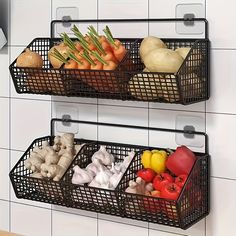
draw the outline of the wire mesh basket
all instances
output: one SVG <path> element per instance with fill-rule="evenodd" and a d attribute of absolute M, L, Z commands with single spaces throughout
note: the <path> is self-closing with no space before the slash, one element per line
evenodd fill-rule
<path fill-rule="evenodd" d="M 142 72 L 145 67 L 139 55 L 139 48 L 142 39 L 134 38 L 126 38 L 120 39 L 127 50 L 126 55 L 115 70 L 99 70 L 59 69 L 54 69 L 50 64 L 48 58 L 48 52 L 50 48 L 62 40 L 58 38 L 54 38 L 55 25 L 65 23 L 59 20 L 52 21 L 51 26 L 51 38 L 36 38 L 26 47 L 40 54 L 43 58 L 44 64 L 43 68 L 26 68 L 16 66 L 16 59 L 9 67 L 15 88 L 18 93 L 44 94 L 49 95 L 98 98 L 111 99 L 141 101 L 145 101 L 182 104 L 185 105 L 202 101 L 209 99 L 209 45 L 207 23 L 206 19 L 190 19 L 193 21 L 200 21 L 204 23 L 205 27 L 205 38 L 201 39 L 184 39 L 178 38 L 166 39 L 162 39 L 169 49 L 175 49 L 179 47 L 189 47 L 191 48 L 178 71 L 174 73 L 148 72 Z M 120 19 L 112 20 L 70 20 L 69 23 L 89 24 L 94 23 L 120 23 L 144 22 L 148 23 L 159 22 L 174 22 L 187 21 L 185 19 Z"/>
<path fill-rule="evenodd" d="M 80 153 L 76 158 L 71 166 L 65 175 L 63 179 L 64 184 L 67 188 L 67 200 L 71 205 L 71 207 L 90 211 L 94 211 L 100 213 L 114 215 L 119 216 L 123 216 L 123 212 L 120 209 L 119 203 L 120 199 L 117 191 L 104 188 L 89 187 L 87 184 L 81 185 L 72 184 L 72 178 L 74 173 L 73 168 L 77 165 L 81 168 L 86 168 L 86 166 L 92 162 L 91 158 L 95 152 L 99 150 L 100 146 L 105 146 L 107 151 L 112 154 L 115 158 L 115 162 L 122 162 L 129 152 L 133 151 L 136 152 L 142 149 L 142 147 L 116 143 L 106 142 L 101 142 L 97 142 L 88 144 L 83 147 Z"/>
<path fill-rule="evenodd" d="M 125 190 L 128 186 L 130 180 L 136 180 L 138 170 L 142 169 L 141 158 L 142 151 L 136 154 L 132 162 L 118 186 L 118 190 L 121 194 L 121 203 L 122 211 L 125 215 L 125 217 L 154 223 L 177 227 L 184 229 L 188 228 L 195 223 L 210 213 L 209 212 L 209 155 L 205 153 L 195 153 L 197 159 L 179 196 L 176 201 L 162 198 L 141 195 L 137 194 L 125 193 Z"/>
<path fill-rule="evenodd" d="M 52 119 L 51 124 L 51 135 L 35 139 L 20 159 L 10 172 L 10 177 L 16 196 L 21 198 L 74 208 L 138 220 L 186 229 L 200 220 L 204 217 L 209 214 L 210 177 L 209 166 L 210 158 L 208 152 L 208 144 L 207 135 L 202 132 L 167 129 L 160 128 L 135 126 L 95 122 L 57 119 Z M 40 179 L 32 176 L 32 171 L 27 170 L 25 166 L 25 160 L 29 157 L 31 152 L 35 146 L 41 147 L 46 140 L 52 146 L 55 135 L 55 122 L 67 122 L 97 126 L 97 127 L 104 126 L 119 128 L 125 128 L 152 131 L 185 134 L 185 133 L 197 135 L 204 137 L 205 143 L 205 152 L 195 152 L 197 159 L 185 183 L 177 200 L 170 200 L 162 198 L 130 193 L 125 192 L 130 180 L 135 180 L 137 176 L 137 171 L 143 168 L 141 161 L 141 156 L 144 150 L 162 149 L 167 151 L 167 149 L 158 147 L 152 147 L 114 142 L 82 139 L 75 139 L 74 144 L 84 144 L 62 177 L 59 181 L 54 181 L 46 178 Z M 114 190 L 103 188 L 90 187 L 88 184 L 81 185 L 77 184 L 72 184 L 73 169 L 77 164 L 80 168 L 84 168 L 92 162 L 91 158 L 94 153 L 99 150 L 101 145 L 105 146 L 107 151 L 112 154 L 117 162 L 123 161 L 130 151 L 135 152 L 133 157 L 117 186 Z"/>
<path fill-rule="evenodd" d="M 65 200 L 65 195 L 66 191 L 60 181 L 53 181 L 47 178 L 43 178 L 43 179 L 32 176 L 33 172 L 27 169 L 25 165 L 25 161 L 29 158 L 31 153 L 35 147 L 42 147 L 43 142 L 47 141 L 51 145 L 53 145 L 54 136 L 46 136 L 34 140 L 32 143 L 17 163 L 13 168 L 9 174 L 12 185 L 17 198 L 22 198 L 30 200 L 59 205 L 65 206 L 68 204 Z M 83 144 L 90 141 L 87 140 L 79 139 L 75 139 L 74 144 Z"/>
<path fill-rule="evenodd" d="M 208 91 L 209 87 L 208 68 L 206 65 L 208 64 L 208 50 L 209 44 L 208 40 L 202 39 L 198 40 L 188 39 L 163 39 L 168 49 L 175 50 L 182 47 L 191 48 L 183 62 L 177 73 L 168 73 L 144 72 L 145 66 L 140 57 L 139 50 L 142 39 L 135 42 L 132 48 L 129 52 L 129 56 L 132 60 L 126 70 L 129 70 L 127 78 L 130 78 L 127 89 L 129 92 L 124 100 L 133 100 L 150 101 L 155 102 L 155 101 L 167 103 L 173 103 L 190 104 L 196 102 L 207 100 L 209 97 Z"/>
<path fill-rule="evenodd" d="M 48 57 L 49 49 L 63 41 L 58 38 L 36 38 L 27 46 L 30 50 L 38 53 L 42 56 L 44 64 L 43 68 L 38 68 L 16 67 L 16 59 L 10 66 L 10 71 L 13 81 L 17 93 L 26 93 L 47 95 L 68 96 L 75 96 L 84 97 L 120 99 L 126 88 L 126 85 L 128 80 L 123 73 L 125 70 L 128 59 L 126 57 L 120 62 L 115 70 L 90 70 L 68 69 L 58 68 L 60 69 L 54 69 L 50 64 Z M 135 39 L 120 39 L 127 50 L 129 50 Z"/>

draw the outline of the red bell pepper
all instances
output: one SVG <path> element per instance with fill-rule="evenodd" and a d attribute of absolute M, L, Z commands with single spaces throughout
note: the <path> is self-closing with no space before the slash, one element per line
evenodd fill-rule
<path fill-rule="evenodd" d="M 166 162 L 166 165 L 169 170 L 174 174 L 177 176 L 184 174 L 188 175 L 192 168 L 196 160 L 196 156 L 195 155 L 190 149 L 185 146 L 180 146 L 171 154 L 170 154 Z"/>

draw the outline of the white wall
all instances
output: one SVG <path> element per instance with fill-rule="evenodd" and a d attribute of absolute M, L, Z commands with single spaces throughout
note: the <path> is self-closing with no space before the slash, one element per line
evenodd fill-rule
<path fill-rule="evenodd" d="M 235 1 L 205 0 L 148 0 L 89 0 L 85 1 L 79 0 L 40 0 L 10 0 L 9 38 L 9 46 L 0 52 L 0 73 L 1 77 L 0 98 L 0 229 L 7 230 L 29 236 L 55 236 L 78 235 L 101 236 L 115 235 L 144 236 L 175 236 L 179 235 L 198 236 L 234 236 L 236 228 L 233 215 L 236 208 L 236 160 L 233 153 L 236 137 L 236 108 L 234 104 L 236 97 L 235 89 L 236 85 L 236 40 Z M 84 119 L 141 125 L 146 126 L 150 125 L 158 127 L 175 127 L 177 117 L 181 116 L 200 117 L 198 125 L 199 129 L 209 134 L 209 149 L 211 157 L 211 210 L 210 215 L 186 231 L 163 226 L 103 215 L 94 213 L 68 209 L 25 200 L 20 200 L 15 197 L 8 179 L 8 172 L 21 156 L 23 152 L 35 138 L 49 134 L 49 123 L 51 118 L 68 111 L 68 107 L 77 110 L 79 119 Z M 181 3 L 189 4 L 200 3 L 204 5 L 205 15 L 209 22 L 211 46 L 211 97 L 209 101 L 188 106 L 161 104 L 77 98 L 72 98 L 17 94 L 13 86 L 7 67 L 33 38 L 41 36 L 49 36 L 51 19 L 55 17 L 55 6 L 78 6 L 80 18 L 120 18 L 175 17 L 175 6 Z M 109 133 L 98 134 L 104 138 L 109 137 Z"/>

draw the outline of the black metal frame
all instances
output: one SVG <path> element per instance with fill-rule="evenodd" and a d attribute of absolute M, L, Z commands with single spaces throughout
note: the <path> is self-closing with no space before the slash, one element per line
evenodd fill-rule
<path fill-rule="evenodd" d="M 67 21 L 55 20 L 51 22 L 51 38 L 35 38 L 27 47 L 37 52 L 43 56 L 44 62 L 44 69 L 30 68 L 20 68 L 16 67 L 16 59 L 9 68 L 17 93 L 26 93 L 78 97 L 86 97 L 125 100 L 152 102 L 171 103 L 186 105 L 202 101 L 209 99 L 210 93 L 210 74 L 208 28 L 208 23 L 206 19 L 202 18 L 184 19 L 180 18 L 174 19 L 166 18 L 168 19 L 125 19 L 71 20 Z M 192 48 L 185 59 L 181 67 L 177 73 L 142 72 L 144 66 L 139 56 L 138 49 L 142 39 L 120 39 L 128 50 L 128 52 L 123 60 L 119 64 L 116 70 L 112 71 L 98 71 L 71 69 L 73 70 L 57 69 L 52 69 L 47 57 L 47 53 L 51 47 L 62 39 L 54 38 L 55 25 L 67 22 L 74 23 L 114 23 L 161 22 L 187 22 L 185 21 L 203 22 L 205 26 L 205 39 L 163 39 L 168 48 L 175 49 L 178 47 L 190 47 Z"/>
<path fill-rule="evenodd" d="M 189 131 L 149 127 L 105 123 L 73 120 L 56 119 L 52 119 L 50 126 L 50 136 L 39 138 L 33 141 L 33 142 L 10 172 L 10 178 L 17 197 L 80 209 L 129 218 L 138 220 L 167 225 L 184 229 L 189 227 L 197 222 L 208 214 L 210 205 L 209 199 L 210 189 L 210 176 L 208 148 L 208 136 L 203 132 Z M 204 153 L 196 153 L 197 160 L 177 201 L 168 200 L 135 194 L 130 194 L 123 192 L 128 185 L 129 180 L 135 179 L 137 170 L 142 167 L 140 160 L 140 156 L 145 149 L 153 149 L 150 147 L 126 144 L 93 140 L 76 139 L 75 143 L 86 143 L 77 155 L 65 174 L 59 182 L 55 182 L 47 179 L 39 179 L 30 177 L 30 171 L 26 170 L 24 166 L 24 162 L 29 156 L 30 151 L 35 145 L 41 146 L 43 141 L 48 140 L 52 145 L 55 134 L 55 122 L 68 122 L 88 125 L 135 129 L 141 130 L 200 135 L 204 137 L 205 143 L 205 149 Z M 110 152 L 116 155 L 119 161 L 126 155 L 128 151 L 135 150 L 135 155 L 133 159 L 115 190 L 111 190 L 71 184 L 71 180 L 73 172 L 72 170 L 75 165 L 84 167 L 91 162 L 90 158 L 93 153 L 98 150 L 100 145 L 105 145 Z"/>

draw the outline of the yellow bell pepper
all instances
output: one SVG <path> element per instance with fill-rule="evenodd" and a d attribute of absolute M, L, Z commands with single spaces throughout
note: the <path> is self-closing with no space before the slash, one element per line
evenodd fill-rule
<path fill-rule="evenodd" d="M 150 168 L 156 172 L 158 174 L 165 172 L 166 168 L 166 164 L 167 154 L 164 150 L 159 150 L 161 151 L 155 150 L 151 151 L 149 150 L 145 150 L 142 155 L 141 158 L 141 162 L 145 169 L 146 168 Z"/>

